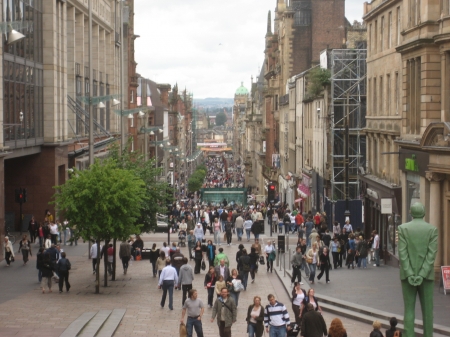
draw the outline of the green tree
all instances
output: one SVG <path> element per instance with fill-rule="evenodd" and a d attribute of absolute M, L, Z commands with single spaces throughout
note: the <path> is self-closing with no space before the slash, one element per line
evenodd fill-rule
<path fill-rule="evenodd" d="M 142 232 L 148 232 L 155 231 L 157 226 L 156 213 L 166 214 L 167 210 L 167 201 L 173 202 L 173 189 L 164 181 L 157 179 L 161 176 L 162 169 L 155 166 L 155 161 L 153 158 L 149 160 L 145 161 L 145 157 L 137 152 L 127 151 L 131 146 L 132 137 L 130 138 L 123 152 L 121 154 L 119 146 L 115 145 L 110 148 L 110 156 L 115 162 L 118 168 L 129 170 L 145 182 L 146 188 L 146 200 L 148 201 L 143 204 L 140 217 L 135 222 L 143 225 L 141 228 Z"/>
<path fill-rule="evenodd" d="M 188 189 L 190 192 L 194 192 L 199 190 L 202 186 L 207 173 L 206 168 L 207 167 L 203 165 L 199 165 L 194 172 L 190 177 L 188 181 Z"/>
<path fill-rule="evenodd" d="M 319 67 L 315 67 L 309 71 L 308 75 L 307 92 L 307 98 L 313 98 L 321 94 L 323 90 L 326 86 L 330 84 L 331 73 L 330 70 L 321 68 Z"/>
<path fill-rule="evenodd" d="M 116 162 L 110 159 L 101 164 L 98 160 L 86 170 L 80 171 L 74 169 L 68 181 L 63 185 L 54 187 L 57 192 L 54 196 L 54 202 L 57 208 L 69 222 L 77 226 L 78 235 L 85 240 L 97 242 L 98 256 L 100 256 L 100 242 L 112 239 L 123 239 L 141 231 L 141 225 L 137 225 L 136 221 L 140 216 L 142 207 L 147 199 L 144 181 L 132 171 L 118 168 Z M 100 279 L 100 268 L 98 262 L 96 268 L 96 293 L 99 293 Z"/>
<path fill-rule="evenodd" d="M 216 116 L 216 125 L 219 126 L 224 126 L 227 121 L 227 115 L 223 112 L 219 112 Z"/>

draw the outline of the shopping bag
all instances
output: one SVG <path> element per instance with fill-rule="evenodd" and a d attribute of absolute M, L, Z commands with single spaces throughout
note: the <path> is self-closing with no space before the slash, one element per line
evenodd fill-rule
<path fill-rule="evenodd" d="M 142 260 L 142 256 L 141 255 L 137 255 L 136 257 L 136 261 L 141 261 Z"/>
<path fill-rule="evenodd" d="M 186 327 L 184 323 L 180 323 L 179 331 L 180 337 L 187 337 L 187 331 Z"/>

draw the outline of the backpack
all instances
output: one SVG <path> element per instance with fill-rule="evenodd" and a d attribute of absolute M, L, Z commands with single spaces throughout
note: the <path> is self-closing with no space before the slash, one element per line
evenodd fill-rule
<path fill-rule="evenodd" d="M 242 264 L 242 270 L 245 272 L 249 272 L 250 270 L 250 264 L 245 262 L 243 259 Z"/>
<path fill-rule="evenodd" d="M 285 214 L 283 218 L 283 222 L 288 223 L 290 223 L 291 222 L 290 217 L 288 214 Z"/>

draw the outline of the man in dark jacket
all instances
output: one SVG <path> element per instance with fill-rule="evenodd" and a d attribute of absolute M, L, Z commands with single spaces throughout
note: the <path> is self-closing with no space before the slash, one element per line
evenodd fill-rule
<path fill-rule="evenodd" d="M 177 275 L 179 275 L 179 272 L 181 267 L 184 263 L 183 262 L 184 256 L 180 251 L 180 247 L 178 247 L 177 246 L 176 251 L 171 257 L 172 265 L 176 270 L 177 271 Z"/>
<path fill-rule="evenodd" d="M 71 267 L 70 261 L 66 258 L 66 253 L 62 251 L 61 256 L 61 257 L 57 263 L 57 268 L 59 275 L 59 292 L 62 293 L 63 285 L 65 282 L 66 290 L 68 293 L 70 288 L 69 277 L 69 271 Z"/>
<path fill-rule="evenodd" d="M 314 310 L 313 304 L 309 303 L 306 305 L 307 313 L 303 315 L 301 330 L 301 337 L 322 337 L 327 335 L 327 327 L 323 317 L 320 312 Z"/>
<path fill-rule="evenodd" d="M 245 289 L 247 288 L 248 278 L 251 266 L 251 262 L 250 258 L 247 254 L 246 248 L 242 249 L 242 253 L 239 259 L 238 265 L 238 269 L 240 273 L 243 283 Z"/>

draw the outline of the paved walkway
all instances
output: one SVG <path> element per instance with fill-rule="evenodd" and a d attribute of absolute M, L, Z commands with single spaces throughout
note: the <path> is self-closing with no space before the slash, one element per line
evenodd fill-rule
<path fill-rule="evenodd" d="M 399 274 L 399 269 L 382 264 L 380 267 L 375 267 L 370 263 L 366 269 L 348 269 L 345 267 L 330 271 L 330 284 L 326 284 L 324 275 L 320 282 L 317 279 L 318 272 L 316 272 L 316 277 L 314 287 L 317 294 L 328 296 L 395 314 L 403 316 L 404 309 L 401 285 Z M 434 324 L 439 324 L 450 328 L 449 314 L 450 312 L 450 294 L 444 295 L 442 288 L 439 292 L 439 286 L 437 285 L 434 292 Z M 417 298 L 416 307 L 416 319 L 422 320 L 422 317 L 419 300 Z M 303 271 L 302 279 L 306 287 L 310 286 Z M 293 252 L 295 239 L 291 238 L 291 248 Z M 288 269 L 288 254 L 286 254 L 286 266 Z"/>
<path fill-rule="evenodd" d="M 179 320 L 181 315 L 181 292 L 176 291 L 174 297 L 174 311 L 159 307 L 161 292 L 157 287 L 157 280 L 151 276 L 151 266 L 148 260 L 134 262 L 127 275 L 119 274 L 115 282 L 110 282 L 107 288 L 101 287 L 101 294 L 94 295 L 94 276 L 91 271 L 91 261 L 87 259 L 87 244 L 80 244 L 76 247 L 64 247 L 73 266 L 70 274 L 71 292 L 59 294 L 57 285 L 53 285 L 53 294 L 41 294 L 37 280 L 34 254 L 27 266 L 21 266 L 20 257 L 16 259 L 14 266 L 7 268 L 4 262 L 0 263 L 0 281 L 3 288 L 0 305 L 0 336 L 59 336 L 67 326 L 84 312 L 118 308 L 128 309 L 115 336 L 134 336 L 138 335 L 160 337 L 178 337 Z M 263 304 L 267 303 L 266 295 L 272 293 L 288 307 L 289 313 L 293 314 L 289 299 L 276 274 L 267 274 L 262 267 L 254 284 L 250 284 L 247 291 L 242 293 L 239 300 L 238 321 L 233 326 L 233 336 L 244 336 L 246 332 L 245 316 L 247 307 L 256 295 L 262 296 Z M 346 318 L 342 318 L 350 336 L 368 335 L 371 327 Z M 203 325 L 206 337 L 218 336 L 216 323 L 209 322 L 211 309 L 206 309 Z M 206 303 L 206 291 L 203 287 L 204 271 L 195 280 L 194 285 L 199 291 L 199 297 Z M 144 236 L 145 247 L 156 241 L 159 247 L 168 235 L 153 234 L 149 236 Z M 232 262 L 232 267 L 237 266 L 234 261 L 237 245 L 234 240 L 232 247 L 222 246 Z M 328 325 L 335 316 L 325 313 L 324 316 Z M 187 248 L 183 248 L 183 253 L 187 254 Z M 244 242 L 245 247 L 249 248 L 249 244 Z"/>

